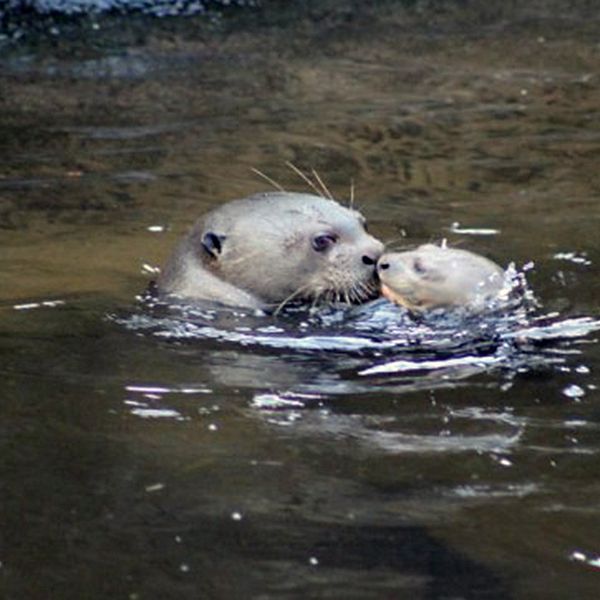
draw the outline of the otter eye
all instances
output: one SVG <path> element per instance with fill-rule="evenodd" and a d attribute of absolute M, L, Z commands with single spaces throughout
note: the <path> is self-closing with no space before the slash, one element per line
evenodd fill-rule
<path fill-rule="evenodd" d="M 312 242 L 312 246 L 314 250 L 318 252 L 322 252 L 326 250 L 332 246 L 337 242 L 337 236 L 330 234 L 323 234 L 317 236 L 313 238 Z"/>
<path fill-rule="evenodd" d="M 426 272 L 426 270 L 421 260 L 417 258 L 418 259 L 414 259 L 413 264 L 413 269 L 416 273 L 420 275 L 424 275 Z"/>

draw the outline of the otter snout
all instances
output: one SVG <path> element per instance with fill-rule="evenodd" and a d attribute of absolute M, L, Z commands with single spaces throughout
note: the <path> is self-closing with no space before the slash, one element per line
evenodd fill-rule
<path fill-rule="evenodd" d="M 380 279 L 382 279 L 390 275 L 390 271 L 394 269 L 393 268 L 396 263 L 393 263 L 393 257 L 388 253 L 382 253 L 378 259 L 376 267 L 376 272 Z"/>
<path fill-rule="evenodd" d="M 406 276 L 408 265 L 405 255 L 409 253 L 392 253 L 388 252 L 381 255 L 378 260 L 376 267 L 377 276 L 382 280 L 400 276 Z"/>
<path fill-rule="evenodd" d="M 384 247 L 382 243 L 374 238 L 371 238 L 369 245 L 363 249 L 363 253 L 361 259 L 363 264 L 370 267 L 376 267 L 379 259 L 382 255 L 384 250 Z"/>

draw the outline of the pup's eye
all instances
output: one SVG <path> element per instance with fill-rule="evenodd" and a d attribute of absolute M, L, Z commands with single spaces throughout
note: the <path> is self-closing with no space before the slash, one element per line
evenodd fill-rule
<path fill-rule="evenodd" d="M 312 246 L 314 250 L 318 252 L 322 252 L 326 250 L 332 246 L 337 242 L 337 236 L 330 234 L 323 234 L 317 236 L 313 238 L 312 242 Z"/>
<path fill-rule="evenodd" d="M 420 275 L 422 275 L 426 273 L 426 269 L 423 264 L 421 260 L 417 258 L 418 259 L 414 259 L 413 264 L 413 268 L 416 273 Z"/>

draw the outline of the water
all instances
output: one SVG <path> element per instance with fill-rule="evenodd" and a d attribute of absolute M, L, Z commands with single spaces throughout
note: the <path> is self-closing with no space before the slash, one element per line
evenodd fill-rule
<path fill-rule="evenodd" d="M 599 583 L 598 486 L 599 419 L 598 400 L 598 171 L 599 110 L 597 15 L 582 2 L 552 6 L 463 8 L 418 5 L 419 12 L 392 4 L 358 14 L 341 4 L 290 18 L 277 12 L 253 13 L 221 28 L 190 19 L 178 24 L 150 21 L 139 31 L 126 20 L 103 23 L 97 33 L 4 47 L 0 65 L 0 322 L 2 521 L 0 588 L 5 598 L 596 598 Z M 276 318 L 230 313 L 181 314 L 135 300 L 195 216 L 225 200 L 265 189 L 268 185 L 250 170 L 257 167 L 289 189 L 307 189 L 284 162 L 319 171 L 338 198 L 349 199 L 351 183 L 373 233 L 396 247 L 443 239 L 523 270 L 540 306 L 523 316 L 416 323 L 383 302 L 359 312 L 289 313 Z"/>

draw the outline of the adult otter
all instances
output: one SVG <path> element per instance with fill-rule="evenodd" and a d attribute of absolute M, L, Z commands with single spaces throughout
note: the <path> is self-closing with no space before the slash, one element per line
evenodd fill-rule
<path fill-rule="evenodd" d="M 384 245 L 365 231 L 365 219 L 356 211 L 344 207 L 332 200 L 308 194 L 274 192 L 261 194 L 229 202 L 213 210 L 197 221 L 189 233 L 179 244 L 165 266 L 157 282 L 159 293 L 198 300 L 213 301 L 232 306 L 265 309 L 280 306 L 293 299 L 312 302 L 329 301 L 362 302 L 377 294 L 375 267 Z"/>
<path fill-rule="evenodd" d="M 427 243 L 411 251 L 384 254 L 378 261 L 377 269 L 381 284 L 382 294 L 391 301 L 418 313 L 430 309 L 444 307 L 464 307 L 474 310 L 482 310 L 491 299 L 498 298 L 505 287 L 506 279 L 503 269 L 486 258 L 465 250 L 442 247 Z"/>

